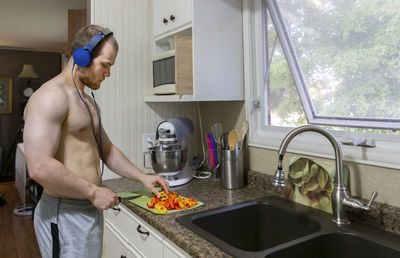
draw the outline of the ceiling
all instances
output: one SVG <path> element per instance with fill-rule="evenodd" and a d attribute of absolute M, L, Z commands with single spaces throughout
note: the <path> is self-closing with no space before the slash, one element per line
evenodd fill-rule
<path fill-rule="evenodd" d="M 68 43 L 68 9 L 87 9 L 87 0 L 0 0 L 0 48 L 5 48 L 20 49 L 42 51 L 54 51 L 61 52 Z"/>

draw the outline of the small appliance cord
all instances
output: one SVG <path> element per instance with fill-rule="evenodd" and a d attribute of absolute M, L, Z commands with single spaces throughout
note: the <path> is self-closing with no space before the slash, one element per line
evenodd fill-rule
<path fill-rule="evenodd" d="M 202 167 L 206 161 L 206 157 L 204 144 L 202 123 L 199 102 L 197 102 L 197 108 L 199 119 L 200 130 L 201 140 L 202 145 L 203 159 L 199 167 Z M 207 171 L 201 171 L 197 173 L 199 174 L 194 175 L 195 178 L 202 179 L 210 178 L 211 176 L 211 172 Z"/>

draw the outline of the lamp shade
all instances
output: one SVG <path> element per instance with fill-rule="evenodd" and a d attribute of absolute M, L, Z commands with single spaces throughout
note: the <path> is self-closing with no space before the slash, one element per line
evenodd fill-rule
<path fill-rule="evenodd" d="M 33 65 L 29 64 L 25 64 L 21 72 L 18 76 L 20 78 L 39 78 L 38 74 L 35 71 Z"/>

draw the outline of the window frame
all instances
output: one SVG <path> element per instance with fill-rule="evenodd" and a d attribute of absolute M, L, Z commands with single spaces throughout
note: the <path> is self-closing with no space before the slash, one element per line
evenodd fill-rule
<path fill-rule="evenodd" d="M 266 62 L 264 39 L 265 35 L 264 30 L 263 11 L 266 10 L 266 2 L 276 2 L 273 0 L 243 0 L 244 65 L 246 119 L 250 122 L 249 139 L 249 146 L 274 150 L 278 150 L 282 140 L 293 128 L 289 127 L 269 126 L 264 125 L 264 94 L 266 70 L 264 65 Z M 363 137 L 368 137 L 373 138 L 376 142 L 376 147 L 371 148 L 356 146 L 350 146 L 341 144 L 344 161 L 352 162 L 369 165 L 400 169 L 400 148 L 398 147 L 400 143 L 400 136 L 396 135 L 384 135 L 372 133 L 360 133 L 341 131 L 330 131 L 339 141 L 346 137 L 351 137 L 355 139 Z M 334 155 L 331 145 L 325 138 L 314 133 L 304 133 L 295 138 L 289 146 L 288 151 L 295 153 L 333 159 Z M 304 112 L 311 112 L 310 110 Z"/>

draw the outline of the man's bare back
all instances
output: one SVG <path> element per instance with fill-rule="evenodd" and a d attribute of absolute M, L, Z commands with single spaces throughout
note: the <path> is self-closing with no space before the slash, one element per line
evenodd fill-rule
<path fill-rule="evenodd" d="M 59 140 L 54 154 L 54 158 L 59 161 L 72 172 L 78 176 L 98 186 L 101 184 L 100 157 L 98 147 L 93 134 L 93 129 L 98 140 L 99 126 L 99 121 L 93 99 L 86 95 L 82 95 L 91 110 L 92 120 L 87 109 L 74 88 L 69 87 L 62 75 L 62 73 L 40 87 L 32 96 L 25 110 L 25 120 L 30 116 L 43 116 L 43 112 L 37 110 L 40 106 L 36 102 L 47 102 L 50 96 L 53 100 L 47 104 L 50 111 L 64 118 L 61 122 L 59 133 Z M 67 198 L 72 197 L 57 194 L 45 188 L 45 193 L 52 196 Z M 91 121 L 94 124 L 92 129 Z"/>

